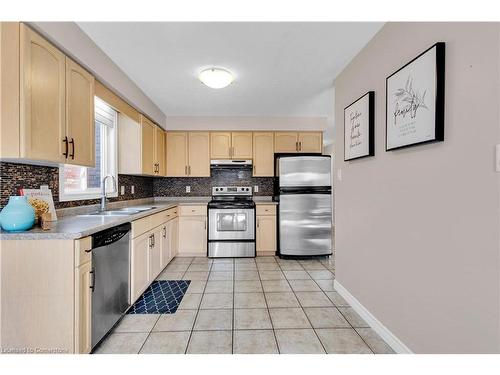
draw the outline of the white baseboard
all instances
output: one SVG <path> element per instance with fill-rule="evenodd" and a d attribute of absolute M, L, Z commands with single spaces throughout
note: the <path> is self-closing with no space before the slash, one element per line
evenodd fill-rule
<path fill-rule="evenodd" d="M 386 327 L 367 309 L 344 287 L 336 280 L 334 282 L 334 288 L 370 326 L 396 353 L 403 354 L 412 354 L 413 352 L 397 337 Z"/>

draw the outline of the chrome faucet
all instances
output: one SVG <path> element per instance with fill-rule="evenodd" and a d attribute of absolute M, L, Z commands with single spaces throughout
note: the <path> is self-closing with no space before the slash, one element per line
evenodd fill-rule
<path fill-rule="evenodd" d="M 106 204 L 107 200 L 106 193 L 106 181 L 108 177 L 111 177 L 113 182 L 113 192 L 117 191 L 117 189 L 116 180 L 114 176 L 110 175 L 107 175 L 103 178 L 102 183 L 102 189 L 101 202 L 101 206 L 100 211 L 106 211 Z"/>

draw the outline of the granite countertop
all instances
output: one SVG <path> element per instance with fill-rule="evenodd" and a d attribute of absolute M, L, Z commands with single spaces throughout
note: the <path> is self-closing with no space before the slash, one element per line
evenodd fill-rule
<path fill-rule="evenodd" d="M 57 214 L 61 217 L 56 221 L 52 223 L 52 229 L 44 231 L 40 227 L 36 227 L 26 232 L 12 233 L 0 230 L 0 240 L 46 240 L 65 239 L 69 240 L 82 238 L 103 230 L 125 223 L 129 222 L 181 205 L 195 205 L 206 204 L 210 201 L 211 197 L 162 197 L 148 200 L 113 203 L 109 205 L 109 209 L 117 209 L 125 207 L 131 208 L 145 206 L 153 206 L 157 208 L 131 215 L 121 216 L 90 216 L 84 215 L 90 212 L 96 211 L 98 206 L 85 206 L 62 210 Z M 254 201 L 258 204 L 279 204 L 277 202 L 272 201 L 272 197 L 264 196 L 255 196 Z"/>
<path fill-rule="evenodd" d="M 35 240 L 76 239 L 88 236 L 92 234 L 121 224 L 129 222 L 181 205 L 196 205 L 208 203 L 209 198 L 194 198 L 187 200 L 175 200 L 161 201 L 157 200 L 144 204 L 135 204 L 125 205 L 129 207 L 153 206 L 157 208 L 131 215 L 117 216 L 85 216 L 86 211 L 75 215 L 63 216 L 52 224 L 52 229 L 44 231 L 39 226 L 25 232 L 11 233 L 0 230 L 0 240 Z M 116 209 L 114 207 L 109 209 Z"/>

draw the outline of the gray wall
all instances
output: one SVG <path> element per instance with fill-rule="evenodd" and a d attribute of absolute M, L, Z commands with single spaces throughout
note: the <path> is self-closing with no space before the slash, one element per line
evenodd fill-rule
<path fill-rule="evenodd" d="M 335 159 L 335 169 L 342 169 L 342 181 L 336 180 L 336 277 L 360 302 L 413 351 L 419 353 L 480 353 L 499 352 L 499 176 L 494 170 L 494 145 L 499 142 L 499 23 L 388 23 L 335 80 L 336 154 L 343 155 L 343 108 L 369 90 L 375 90 L 375 148 L 376 156 L 346 163 L 341 156 Z M 437 41 L 446 41 L 445 142 L 416 147 L 385 153 L 385 78 Z"/>

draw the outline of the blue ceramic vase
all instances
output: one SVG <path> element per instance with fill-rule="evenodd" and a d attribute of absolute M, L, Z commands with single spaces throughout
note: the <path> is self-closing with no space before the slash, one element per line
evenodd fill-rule
<path fill-rule="evenodd" d="M 35 209 L 29 204 L 26 196 L 11 196 L 7 205 L 2 210 L 0 213 L 0 224 L 3 229 L 10 232 L 19 232 L 28 230 L 33 227 L 35 220 Z"/>

